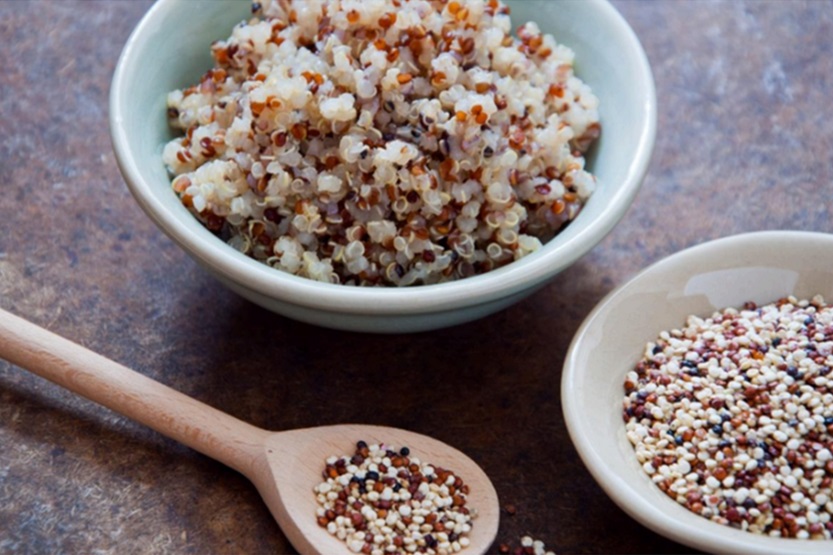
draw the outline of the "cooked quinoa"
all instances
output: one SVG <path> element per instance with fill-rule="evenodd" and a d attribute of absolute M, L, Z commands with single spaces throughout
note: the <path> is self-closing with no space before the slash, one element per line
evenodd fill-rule
<path fill-rule="evenodd" d="M 405 285 L 443 282 L 489 271 L 533 252 L 576 217 L 595 187 L 595 178 L 586 170 L 583 154 L 600 134 L 596 96 L 573 72 L 573 52 L 529 21 L 511 35 L 510 9 L 497 0 L 267 0 L 253 3 L 253 18 L 234 27 L 231 37 L 211 45 L 215 64 L 195 86 L 168 94 L 168 114 L 171 125 L 185 134 L 165 145 L 163 159 L 173 175 L 172 187 L 186 207 L 207 227 L 237 249 L 277 269 L 321 281 L 359 285 Z"/>

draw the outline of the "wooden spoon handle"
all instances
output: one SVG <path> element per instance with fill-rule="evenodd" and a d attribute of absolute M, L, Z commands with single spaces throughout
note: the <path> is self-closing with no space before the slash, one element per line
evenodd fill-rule
<path fill-rule="evenodd" d="M 227 465 L 247 475 L 262 453 L 262 442 L 269 433 L 202 403 L 5 311 L 0 310 L 0 357 L 70 390 L 124 415 Z"/>

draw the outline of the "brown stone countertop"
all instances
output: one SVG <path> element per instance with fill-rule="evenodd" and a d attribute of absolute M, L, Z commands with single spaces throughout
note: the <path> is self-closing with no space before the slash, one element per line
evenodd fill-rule
<path fill-rule="evenodd" d="M 692 244 L 740 232 L 767 229 L 833 230 L 831 191 L 833 134 L 833 11 L 825 1 L 613 0 L 643 42 L 655 74 L 660 108 L 657 147 L 646 181 L 626 217 L 598 247 L 531 298 L 487 319 L 439 332 L 385 337 L 332 331 L 300 324 L 267 312 L 231 293 L 198 267 L 149 221 L 132 199 L 115 164 L 108 133 L 107 96 L 116 60 L 127 36 L 152 2 L 145 0 L 0 0 L 0 35 L 4 49 L 0 85 L 0 306 L 255 425 L 274 430 L 352 421 L 393 425 L 436 436 L 474 457 L 492 478 L 505 508 L 497 542 L 517 545 L 521 535 L 531 534 L 559 553 L 673 553 L 691 551 L 638 525 L 608 499 L 584 467 L 571 444 L 562 417 L 559 383 L 566 348 L 583 318 L 606 293 L 648 264 Z M 0 360 L 0 553 L 286 553 L 292 550 L 253 487 L 235 471 Z"/>

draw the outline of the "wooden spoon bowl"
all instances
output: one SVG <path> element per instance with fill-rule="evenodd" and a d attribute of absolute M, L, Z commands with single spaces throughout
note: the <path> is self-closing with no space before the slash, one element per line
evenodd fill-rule
<path fill-rule="evenodd" d="M 470 544 L 463 553 L 484 554 L 495 540 L 499 519 L 499 502 L 493 485 L 480 467 L 463 453 L 433 438 L 404 430 L 381 426 L 348 424 L 272 432 L 251 425 L 213 408 L 0 309 L 0 357 L 156 430 L 225 464 L 245 475 L 256 487 L 292 545 L 301 553 L 350 553 L 345 543 L 330 534 L 316 522 L 317 503 L 313 488 L 322 481 L 322 472 L 327 457 L 352 454 L 358 440 L 407 448 L 423 461 L 451 470 L 468 485 L 467 507 L 478 512 L 468 536 Z"/>
<path fill-rule="evenodd" d="M 357 440 L 408 447 L 420 460 L 451 470 L 468 484 L 470 489 L 466 506 L 478 511 L 468 537 L 471 544 L 463 553 L 484 553 L 493 541 L 497 532 L 499 509 L 497 494 L 485 473 L 466 455 L 433 438 L 405 430 L 387 427 L 366 425 L 335 425 L 268 434 L 264 442 L 267 462 L 261 473 L 243 473 L 253 481 L 292 544 L 301 552 L 335 553 L 346 550 L 345 543 L 321 530 L 314 517 L 317 504 L 312 489 L 322 481 L 321 474 L 324 460 L 329 456 L 353 453 Z"/>

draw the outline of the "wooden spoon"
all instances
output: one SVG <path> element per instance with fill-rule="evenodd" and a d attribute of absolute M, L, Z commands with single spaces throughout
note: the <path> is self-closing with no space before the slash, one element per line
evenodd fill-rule
<path fill-rule="evenodd" d="M 364 425 L 336 425 L 270 433 L 215 409 L 0 309 L 0 357 L 141 423 L 235 469 L 253 482 L 292 545 L 302 553 L 350 553 L 346 545 L 317 524 L 315 512 L 317 505 L 313 489 L 320 482 L 325 459 L 330 456 L 352 454 L 357 440 L 408 447 L 420 459 L 453 471 L 470 486 L 467 506 L 477 511 L 469 538 L 471 543 L 462 553 L 483 554 L 496 537 L 499 518 L 499 504 L 495 489 L 482 469 L 463 453 L 433 438 L 396 428 Z"/>

